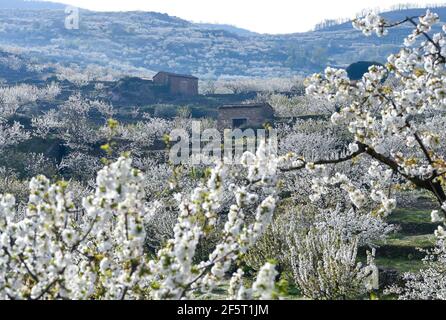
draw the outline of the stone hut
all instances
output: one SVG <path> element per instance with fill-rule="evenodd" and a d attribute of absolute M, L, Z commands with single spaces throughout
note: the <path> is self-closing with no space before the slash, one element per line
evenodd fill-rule
<path fill-rule="evenodd" d="M 218 125 L 219 129 L 234 129 L 238 128 L 242 129 L 249 128 L 262 128 L 264 124 L 271 123 L 274 119 L 274 110 L 269 103 L 256 103 L 254 104 L 241 104 L 225 105 L 219 108 L 218 113 Z"/>
<path fill-rule="evenodd" d="M 167 87 L 171 95 L 192 96 L 198 95 L 198 78 L 191 75 L 185 75 L 166 72 L 161 71 L 156 74 L 153 79 L 154 84 Z"/>

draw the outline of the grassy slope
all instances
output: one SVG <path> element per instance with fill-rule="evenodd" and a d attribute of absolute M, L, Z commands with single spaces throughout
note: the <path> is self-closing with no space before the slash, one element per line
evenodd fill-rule
<path fill-rule="evenodd" d="M 381 267 L 394 269 L 400 272 L 417 271 L 424 266 L 420 260 L 426 255 L 417 248 L 428 249 L 434 245 L 435 241 L 433 233 L 438 225 L 431 222 L 430 214 L 431 210 L 421 202 L 420 204 L 409 208 L 399 208 L 388 218 L 388 222 L 400 226 L 399 231 L 389 237 L 384 243 L 379 243 L 380 247 L 377 251 L 377 264 Z"/>

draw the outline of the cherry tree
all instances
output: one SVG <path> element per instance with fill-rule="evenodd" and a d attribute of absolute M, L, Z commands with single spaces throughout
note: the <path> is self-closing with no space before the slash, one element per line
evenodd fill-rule
<path fill-rule="evenodd" d="M 135 123 L 125 124 L 112 120 L 116 113 L 112 106 L 98 100 L 91 100 L 84 98 L 79 92 L 72 95 L 61 105 L 34 117 L 32 121 L 35 136 L 45 139 L 58 139 L 69 151 L 58 164 L 58 168 L 61 173 L 68 173 L 70 177 L 88 181 L 102 166 L 101 159 L 104 155 L 97 152 L 100 146 L 113 142 L 113 155 L 118 155 L 125 151 L 132 150 L 132 156 L 137 160 L 150 156 L 148 152 L 155 141 L 171 130 L 172 124 L 166 120 L 148 117 L 144 116 L 142 120 Z"/>
<path fill-rule="evenodd" d="M 358 237 L 353 237 L 349 240 L 342 239 L 340 234 L 336 229 L 330 228 L 321 229 L 313 228 L 304 236 L 295 234 L 290 244 L 291 248 L 293 276 L 296 282 L 303 292 L 304 296 L 314 299 L 330 300 L 341 299 L 355 299 L 373 289 L 378 289 L 378 272 L 376 267 L 373 262 L 373 255 L 369 254 L 368 262 L 365 266 L 357 262 L 358 241 Z"/>
<path fill-rule="evenodd" d="M 32 106 L 39 101 L 52 101 L 60 92 L 60 88 L 54 83 L 42 88 L 25 84 L 14 86 L 6 86 L 0 88 L 0 151 L 4 148 L 26 140 L 30 138 L 30 132 L 24 130 L 23 125 L 16 121 L 12 121 L 12 118 L 25 108 Z"/>
<path fill-rule="evenodd" d="M 307 82 L 307 94 L 342 103 L 341 109 L 331 115 L 331 121 L 337 125 L 347 127 L 354 137 L 349 147 L 349 153 L 335 159 L 319 159 L 310 163 L 301 158 L 298 165 L 289 170 L 300 170 L 306 167 L 319 168 L 326 165 L 362 160 L 367 157 L 373 161 L 368 173 L 371 178 L 371 183 L 367 193 L 371 199 L 381 203 L 378 214 L 389 214 L 395 206 L 395 201 L 391 195 L 392 186 L 407 189 L 418 189 L 427 191 L 438 200 L 439 210 L 432 211 L 432 221 L 444 223 L 446 211 L 445 177 L 446 169 L 444 150 L 444 128 L 442 124 L 445 118 L 446 94 L 445 88 L 446 38 L 446 27 L 443 25 L 443 32 L 430 35 L 431 27 L 440 20 L 438 15 L 428 10 L 425 15 L 418 17 L 408 17 L 401 21 L 389 22 L 374 13 L 369 13 L 363 18 L 355 20 L 353 25 L 368 35 L 375 33 L 380 37 L 389 33 L 388 29 L 407 23 L 414 26 L 414 31 L 404 40 L 404 46 L 399 53 L 390 56 L 385 67 L 372 66 L 360 81 L 351 81 L 344 70 L 326 68 L 324 75 L 314 74 Z M 416 274 L 410 273 L 405 275 L 406 284 L 401 288 L 392 288 L 389 292 L 397 293 L 401 299 L 444 299 L 444 240 L 446 233 L 441 225 L 435 233 L 438 240 L 436 248 L 428 254 L 425 260 L 427 267 Z M 326 193 L 326 187 L 340 182 L 350 194 L 355 207 L 361 207 L 366 195 L 365 191 L 355 187 L 351 179 L 337 175 L 318 178 L 313 185 L 315 191 L 315 199 Z"/>
<path fill-rule="evenodd" d="M 389 212 L 394 206 L 393 201 L 377 187 L 383 182 L 379 172 L 390 172 L 383 177 L 391 178 L 393 174 L 398 177 L 401 183 L 428 191 L 434 195 L 445 213 L 445 202 L 444 179 L 446 164 L 441 150 L 443 146 L 437 135 L 442 130 L 433 124 L 433 120 L 444 116 L 445 101 L 445 33 L 429 35 L 432 25 L 439 21 L 437 14 L 428 11 L 425 15 L 418 18 L 409 17 L 402 21 L 394 23 L 388 22 L 374 13 L 369 13 L 365 18 L 355 20 L 353 25 L 369 36 L 373 31 L 379 36 L 387 35 L 389 28 L 408 23 L 414 25 L 414 31 L 405 39 L 405 47 L 398 53 L 389 57 L 386 67 L 372 66 L 360 81 L 350 81 L 345 70 L 339 69 L 327 68 L 324 75 L 314 74 L 307 82 L 307 94 L 325 98 L 329 100 L 337 99 L 344 104 L 338 112 L 333 113 L 331 119 L 334 124 L 347 127 L 354 137 L 349 147 L 350 153 L 338 159 L 315 161 L 309 165 L 316 166 L 349 161 L 367 156 L 376 162 L 370 173 L 377 178 L 376 186 L 371 189 L 371 197 L 381 201 L 382 212 Z M 394 77 L 397 81 L 397 85 L 392 87 L 385 82 L 386 77 Z M 300 165 L 291 169 L 300 169 L 310 164 L 303 160 Z"/>
<path fill-rule="evenodd" d="M 65 182 L 53 184 L 43 176 L 35 177 L 30 183 L 31 194 L 24 219 L 17 219 L 14 196 L 4 194 L 0 198 L 0 298 L 7 299 L 138 299 L 144 298 L 171 299 L 190 298 L 200 292 L 204 293 L 213 289 L 224 280 L 225 275 L 239 256 L 255 243 L 271 220 L 277 201 L 274 185 L 278 158 L 269 155 L 267 149 L 261 146 L 256 155 L 249 155 L 253 162 L 247 166 L 247 185 L 231 185 L 229 192 L 234 192 L 237 201 L 231 208 L 223 229 L 224 236 L 208 259 L 195 264 L 193 260 L 200 237 L 214 228 L 218 218 L 215 211 L 220 205 L 220 197 L 224 193 L 225 165 L 219 164 L 210 171 L 206 182 L 196 188 L 190 196 L 178 195 L 180 214 L 174 230 L 174 238 L 152 258 L 145 252 L 145 222 L 160 207 L 156 202 L 148 204 L 144 200 L 143 175 L 139 170 L 131 168 L 131 159 L 122 157 L 107 166 L 98 173 L 95 192 L 84 198 L 81 209 L 76 207 Z M 255 297 L 266 299 L 273 297 L 276 272 L 272 264 L 265 264 L 251 288 L 246 288 L 238 281 L 240 270 L 234 275 L 230 291 L 240 297 Z M 271 190 L 269 195 L 262 199 L 250 190 L 255 186 Z M 258 171 L 265 166 L 271 169 L 267 173 Z M 246 219 L 253 213 L 255 219 Z"/>

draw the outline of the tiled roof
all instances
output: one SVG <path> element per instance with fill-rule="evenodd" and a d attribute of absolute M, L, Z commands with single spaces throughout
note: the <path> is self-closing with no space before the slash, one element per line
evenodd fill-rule
<path fill-rule="evenodd" d="M 176 77 L 186 78 L 193 79 L 198 79 L 197 77 L 190 75 L 183 74 L 179 74 L 168 72 L 161 71 L 159 72 L 155 75 L 155 77 L 160 74 L 165 74 L 169 76 Z"/>

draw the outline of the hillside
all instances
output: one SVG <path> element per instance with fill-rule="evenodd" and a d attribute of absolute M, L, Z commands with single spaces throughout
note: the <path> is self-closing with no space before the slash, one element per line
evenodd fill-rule
<path fill-rule="evenodd" d="M 359 32 L 352 29 L 350 22 L 311 32 L 286 35 L 264 35 L 225 25 L 196 24 L 164 14 L 149 12 L 102 13 L 80 10 L 80 30 L 68 30 L 64 28 L 65 11 L 56 4 L 37 5 L 33 2 L 0 0 L 0 47 L 11 48 L 19 52 L 24 59 L 32 59 L 41 63 L 56 62 L 67 65 L 73 63 L 81 66 L 96 65 L 110 68 L 118 72 L 131 73 L 137 72 L 149 73 L 159 70 L 163 70 L 194 74 L 204 78 L 226 76 L 275 77 L 309 73 L 319 71 L 328 65 L 337 66 L 345 66 L 354 61 L 363 60 L 383 61 L 386 56 L 399 48 L 405 35 L 411 31 L 407 26 L 392 31 L 388 37 L 382 38 L 372 37 L 366 38 Z M 385 13 L 384 16 L 396 20 L 407 15 L 418 15 L 424 11 L 420 9 L 409 9 Z M 446 7 L 434 9 L 446 21 Z"/>

